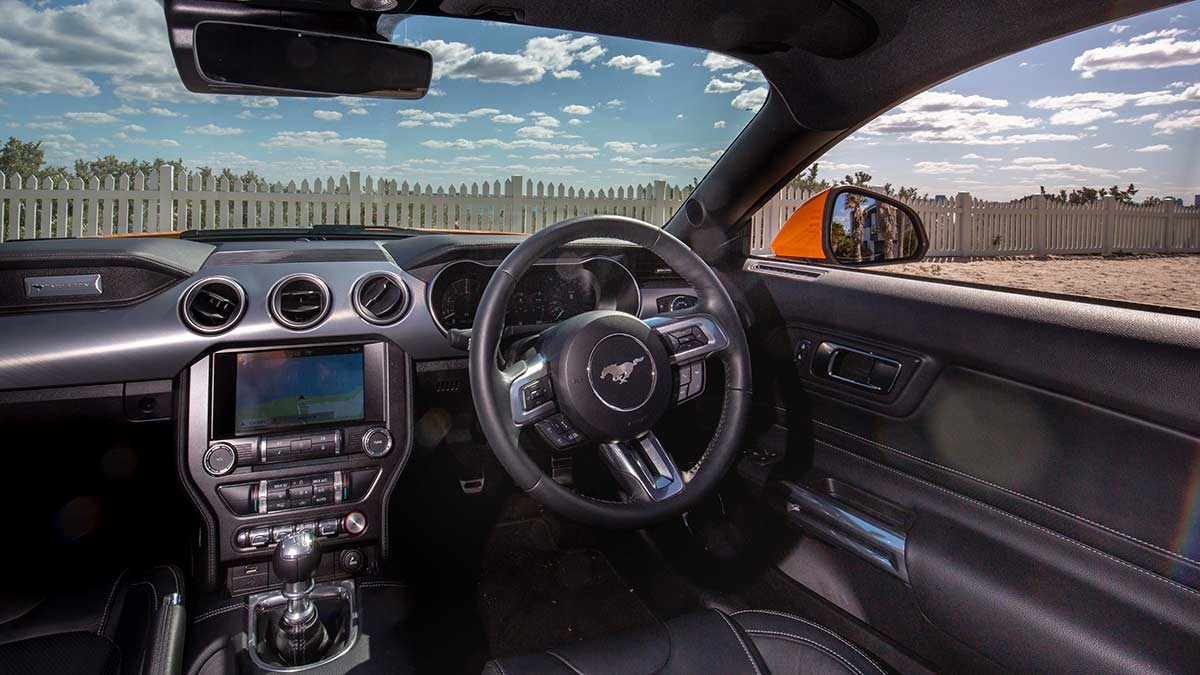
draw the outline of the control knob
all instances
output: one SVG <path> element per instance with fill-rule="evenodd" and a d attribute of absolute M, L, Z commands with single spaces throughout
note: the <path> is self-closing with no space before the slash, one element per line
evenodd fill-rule
<path fill-rule="evenodd" d="M 371 458 L 379 458 L 388 454 L 392 448 L 393 440 L 389 431 L 385 427 L 377 426 L 369 429 L 363 433 L 362 440 L 363 452 Z"/>
<path fill-rule="evenodd" d="M 203 459 L 204 468 L 211 476 L 222 476 L 227 474 L 235 468 L 237 460 L 237 453 L 234 447 L 228 443 L 220 442 L 211 445 L 206 452 Z"/>
<path fill-rule="evenodd" d="M 367 526 L 367 520 L 365 515 L 360 512 L 356 511 L 348 514 L 343 521 L 343 530 L 352 535 L 357 535 L 363 532 Z"/>

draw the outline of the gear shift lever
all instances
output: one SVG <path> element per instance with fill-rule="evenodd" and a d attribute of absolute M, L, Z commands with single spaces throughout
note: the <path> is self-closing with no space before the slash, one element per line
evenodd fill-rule
<path fill-rule="evenodd" d="M 312 531 L 303 531 L 288 536 L 281 540 L 276 548 L 272 563 L 275 574 L 283 583 L 282 595 L 287 599 L 287 605 L 275 632 L 273 643 L 282 661 L 289 665 L 303 665 L 314 662 L 321 658 L 328 649 L 330 640 L 327 630 L 318 617 L 317 610 L 310 597 L 314 587 L 313 576 L 319 565 L 321 557 L 320 545 Z"/>

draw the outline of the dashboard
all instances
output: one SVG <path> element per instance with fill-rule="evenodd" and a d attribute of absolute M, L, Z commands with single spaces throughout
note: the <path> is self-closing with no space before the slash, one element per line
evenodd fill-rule
<path fill-rule="evenodd" d="M 235 233 L 213 242 L 164 239 L 94 239 L 18 242 L 0 247 L 0 422 L 59 423 L 65 417 L 174 424 L 177 467 L 204 523 L 199 573 L 203 586 L 245 595 L 270 586 L 263 563 L 280 537 L 299 528 L 317 533 L 331 553 L 318 577 L 367 574 L 388 558 L 387 515 L 390 495 L 414 448 L 414 382 L 426 376 L 465 378 L 467 340 L 482 294 L 499 263 L 522 240 L 518 235 L 426 234 L 404 238 L 321 240 L 304 235 L 246 238 Z M 506 322 L 513 337 L 594 309 L 615 309 L 645 318 L 694 303 L 694 291 L 650 252 L 617 241 L 570 244 L 536 265 L 522 278 L 510 299 Z M 31 278 L 93 291 L 76 295 L 21 295 Z"/>

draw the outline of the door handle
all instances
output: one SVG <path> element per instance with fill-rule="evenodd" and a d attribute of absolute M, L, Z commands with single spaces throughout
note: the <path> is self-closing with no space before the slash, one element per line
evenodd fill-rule
<path fill-rule="evenodd" d="M 822 342 L 815 351 L 813 359 L 812 372 L 816 375 L 881 394 L 890 393 L 898 380 L 903 365 L 897 360 L 868 351 L 830 342 Z"/>

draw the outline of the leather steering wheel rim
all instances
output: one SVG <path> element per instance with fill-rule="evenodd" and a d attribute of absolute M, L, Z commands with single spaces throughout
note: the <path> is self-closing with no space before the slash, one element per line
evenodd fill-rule
<path fill-rule="evenodd" d="M 610 528 L 640 528 L 687 511 L 712 492 L 738 456 L 740 444 L 750 413 L 751 377 L 749 350 L 735 304 L 714 272 L 698 255 L 670 233 L 639 220 L 620 216 L 594 215 L 566 220 L 540 231 L 520 243 L 501 263 L 485 288 L 474 320 L 469 355 L 469 370 L 473 400 L 479 420 L 493 451 L 517 486 L 551 510 L 581 523 Z M 519 280 L 539 259 L 569 242 L 594 236 L 634 243 L 658 255 L 697 290 L 698 304 L 689 314 L 707 314 L 716 320 L 728 338 L 728 346 L 716 353 L 724 364 L 724 399 L 717 428 L 704 453 L 691 469 L 682 473 L 685 483 L 680 492 L 660 501 L 609 501 L 584 495 L 557 483 L 521 448 L 509 401 L 509 389 L 496 363 L 508 302 Z"/>

